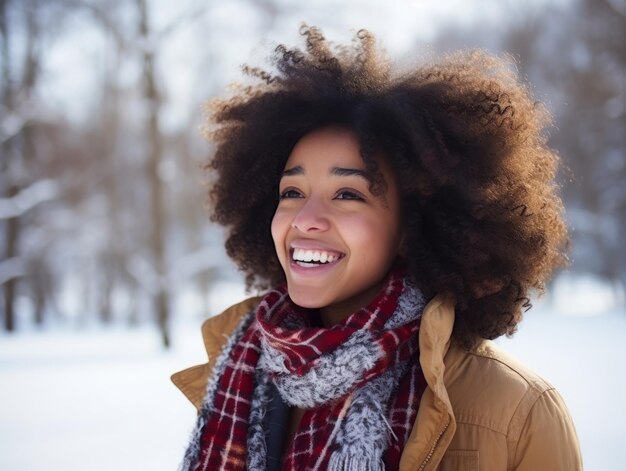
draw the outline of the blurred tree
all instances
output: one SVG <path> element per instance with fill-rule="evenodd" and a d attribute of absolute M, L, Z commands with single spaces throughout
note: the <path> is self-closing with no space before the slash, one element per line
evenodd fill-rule
<path fill-rule="evenodd" d="M 2 268 L 3 275 L 0 280 L 3 284 L 4 328 L 8 331 L 15 330 L 15 309 L 14 304 L 17 272 L 16 274 L 9 263 L 17 258 L 17 240 L 19 233 L 19 219 L 16 215 L 6 214 L 3 222 L 4 236 Z M 0 0 L 0 24 L 2 68 L 2 88 L 3 128 L 6 128 L 6 116 L 14 110 L 13 97 L 11 51 L 10 42 L 11 38 L 9 30 L 10 23 L 8 19 L 8 0 Z M 2 197 L 9 199 L 15 197 L 19 189 L 9 174 L 16 158 L 16 147 L 13 139 L 4 131 L 2 137 L 2 155 L 0 160 L 1 170 Z"/>
<path fill-rule="evenodd" d="M 582 191 L 570 199 L 579 199 L 581 213 L 575 213 L 572 221 L 575 231 L 576 240 L 583 244 L 591 246 L 588 253 L 578 253 L 586 267 L 608 279 L 621 284 L 622 290 L 626 293 L 626 255 L 621 237 L 626 231 L 626 3 L 612 0 L 581 0 L 580 12 L 575 18 L 572 31 L 578 41 L 566 70 L 569 76 L 563 83 L 572 98 L 566 110 L 559 116 L 562 127 L 570 130 L 558 144 L 570 158 L 575 175 L 580 175 Z"/>
<path fill-rule="evenodd" d="M 506 36 L 503 47 L 519 56 L 522 69 L 532 83 L 550 99 L 558 127 L 551 141 L 562 155 L 574 179 L 564 186 L 564 197 L 567 204 L 573 239 L 573 255 L 576 270 L 594 273 L 619 285 L 626 292 L 626 253 L 622 247 L 621 236 L 626 229 L 626 4 L 612 0 L 578 0 L 569 11 L 550 11 L 521 23 Z"/>
<path fill-rule="evenodd" d="M 521 11 L 509 22 L 493 28 L 483 28 L 481 24 L 465 29 L 442 31 L 434 46 L 439 51 L 471 46 L 509 52 L 515 57 L 522 76 L 528 79 L 538 99 L 546 103 L 554 115 L 556 127 L 550 138 L 550 144 L 561 154 L 564 166 L 563 196 L 572 236 L 573 271 L 591 273 L 613 282 L 622 293 L 626 292 L 626 252 L 622 247 L 621 235 L 626 229 L 626 3 L 615 0 L 575 0 L 569 3 L 549 6 L 542 9 Z"/>
<path fill-rule="evenodd" d="M 141 53 L 143 64 L 143 94 L 147 109 L 146 117 L 147 155 L 147 172 L 150 189 L 150 210 L 151 216 L 150 239 L 154 269 L 159 281 L 154 287 L 155 307 L 157 322 L 160 329 L 164 346 L 168 347 L 170 343 L 170 336 L 168 330 L 169 311 L 170 309 L 168 284 L 164 282 L 166 273 L 165 244 L 166 223 L 164 201 L 164 187 L 160 172 L 163 162 L 163 148 L 160 127 L 160 117 L 161 97 L 157 87 L 155 67 L 155 58 L 156 44 L 154 44 L 153 32 L 150 27 L 148 16 L 148 6 L 146 0 L 137 0 L 139 27 L 139 44 L 143 45 Z"/>
<path fill-rule="evenodd" d="M 79 5 L 88 11 L 111 40 L 108 49 L 115 45 L 117 52 L 110 55 L 112 67 L 106 67 L 102 108 L 101 132 L 94 136 L 99 155 L 109 163 L 107 184 L 102 190 L 107 196 L 108 213 L 110 218 L 108 244 L 102 248 L 99 275 L 102 282 L 98 287 L 99 309 L 101 319 L 110 320 L 116 284 L 122 282 L 124 290 L 130 290 L 130 299 L 136 300 L 138 287 L 152 297 L 153 309 L 164 347 L 170 345 L 168 326 L 170 317 L 172 285 L 172 268 L 168 260 L 168 240 L 171 245 L 172 227 L 181 223 L 179 214 L 174 214 L 176 221 L 171 225 L 167 202 L 172 195 L 165 182 L 171 160 L 166 154 L 181 151 L 169 148 L 178 141 L 163 133 L 161 122 L 167 98 L 163 91 L 158 64 L 163 45 L 173 33 L 199 18 L 208 6 L 198 1 L 158 30 L 152 26 L 151 3 L 146 0 L 135 0 L 132 11 L 125 8 L 123 2 L 109 0 L 105 5 L 84 0 Z M 120 91 L 118 87 L 120 63 L 128 65 L 134 63 L 140 65 L 141 72 L 139 85 L 122 104 L 126 113 L 119 111 Z M 144 123 L 137 128 L 130 120 L 129 110 Z M 136 303 L 130 310 L 130 321 L 136 322 Z M 131 162 L 141 162 L 141 167 L 138 172 Z M 184 226 L 182 231 L 189 231 L 190 227 Z M 121 13 L 126 21 L 116 16 Z"/>
<path fill-rule="evenodd" d="M 0 87 L 2 96 L 0 124 L 0 192 L 2 199 L 0 213 L 2 228 L 3 259 L 0 263 L 0 282 L 2 291 L 5 331 L 15 330 L 16 298 L 20 281 L 24 275 L 31 275 L 33 270 L 44 272 L 47 268 L 42 256 L 45 246 L 28 244 L 27 236 L 32 232 L 32 222 L 37 218 L 36 207 L 56 195 L 56 188 L 53 182 L 48 180 L 38 164 L 40 150 L 38 146 L 43 124 L 36 116 L 37 103 L 36 90 L 40 77 L 42 54 L 41 44 L 44 38 L 42 23 L 46 20 L 46 12 L 41 9 L 38 0 L 28 0 L 17 5 L 9 0 L 0 0 L 0 26 L 2 83 Z M 42 323 L 47 291 L 40 279 L 28 277 L 30 291 L 34 299 L 35 323 Z M 13 41 L 21 37 L 25 44 L 24 48 L 16 47 Z"/>

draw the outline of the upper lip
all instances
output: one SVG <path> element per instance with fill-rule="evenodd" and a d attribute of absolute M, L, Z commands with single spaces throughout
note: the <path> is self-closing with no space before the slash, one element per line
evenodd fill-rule
<path fill-rule="evenodd" d="M 305 239 L 296 239 L 289 244 L 290 251 L 293 251 L 295 249 L 299 249 L 315 251 L 321 251 L 333 253 L 339 255 L 345 255 L 342 251 L 332 247 L 329 245 L 315 240 Z"/>

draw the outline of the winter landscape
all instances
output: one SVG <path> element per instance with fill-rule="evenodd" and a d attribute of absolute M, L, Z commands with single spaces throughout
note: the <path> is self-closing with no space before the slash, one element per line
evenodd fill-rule
<path fill-rule="evenodd" d="M 222 231 L 207 221 L 204 196 L 211 177 L 201 170 L 212 147 L 201 138 L 204 104 L 241 76 L 241 64 L 259 65 L 278 43 L 296 44 L 302 21 L 321 27 L 329 38 L 347 42 L 360 27 L 372 30 L 399 64 L 462 48 L 483 48 L 497 54 L 510 54 L 535 95 L 553 113 L 555 125 L 547 137 L 564 161 L 558 178 L 572 241 L 571 266 L 529 310 L 515 337 L 496 342 L 546 377 L 564 396 L 578 429 L 586 471 L 620 471 L 625 469 L 626 378 L 626 254 L 621 237 L 626 231 L 626 53 L 626 5 L 620 0 L 439 0 L 318 0 L 298 3 L 290 0 L 132 0 L 9 0 L 0 3 L 0 319 L 0 471 L 173 470 L 178 466 L 195 419 L 195 409 L 168 379 L 173 372 L 206 361 L 199 330 L 203 320 L 245 297 L 242 281 L 224 255 Z"/>

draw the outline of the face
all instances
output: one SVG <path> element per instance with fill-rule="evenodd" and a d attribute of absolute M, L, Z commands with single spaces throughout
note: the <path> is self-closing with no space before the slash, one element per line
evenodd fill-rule
<path fill-rule="evenodd" d="M 335 127 L 327 127 L 313 132 L 305 136 L 296 144 L 287 161 L 279 187 L 280 200 L 272 221 L 272 235 L 278 257 L 285 273 L 290 297 L 298 305 L 309 308 L 320 308 L 323 321 L 328 324 L 336 323 L 352 312 L 367 304 L 377 294 L 398 252 L 400 239 L 399 195 L 395 178 L 388 164 L 382 159 L 376 160 L 387 186 L 385 194 L 376 196 L 369 191 L 370 176 L 361 157 L 357 137 L 351 130 Z"/>

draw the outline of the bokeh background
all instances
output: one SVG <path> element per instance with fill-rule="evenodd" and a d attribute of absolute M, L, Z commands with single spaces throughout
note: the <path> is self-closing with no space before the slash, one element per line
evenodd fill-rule
<path fill-rule="evenodd" d="M 200 135 L 205 101 L 227 93 L 228 84 L 241 78 L 241 64 L 261 65 L 278 43 L 302 44 L 297 33 L 302 22 L 320 26 L 329 39 L 348 43 L 359 28 L 371 29 L 396 63 L 409 63 L 460 48 L 481 48 L 514 56 L 520 73 L 555 116 L 549 140 L 563 158 L 559 177 L 572 237 L 572 263 L 528 313 L 516 337 L 498 342 L 542 373 L 561 390 L 577 423 L 587 471 L 625 470 L 626 379 L 626 252 L 621 241 L 626 228 L 626 0 L 175 0 L 0 0 L 0 307 L 3 322 L 0 337 L 0 470 L 40 470 L 176 469 L 194 420 L 194 410 L 169 382 L 169 373 L 205 360 L 198 329 L 203 319 L 245 296 L 242 278 L 223 253 L 223 232 L 208 222 L 203 197 L 211 178 L 201 169 L 212 148 Z"/>

